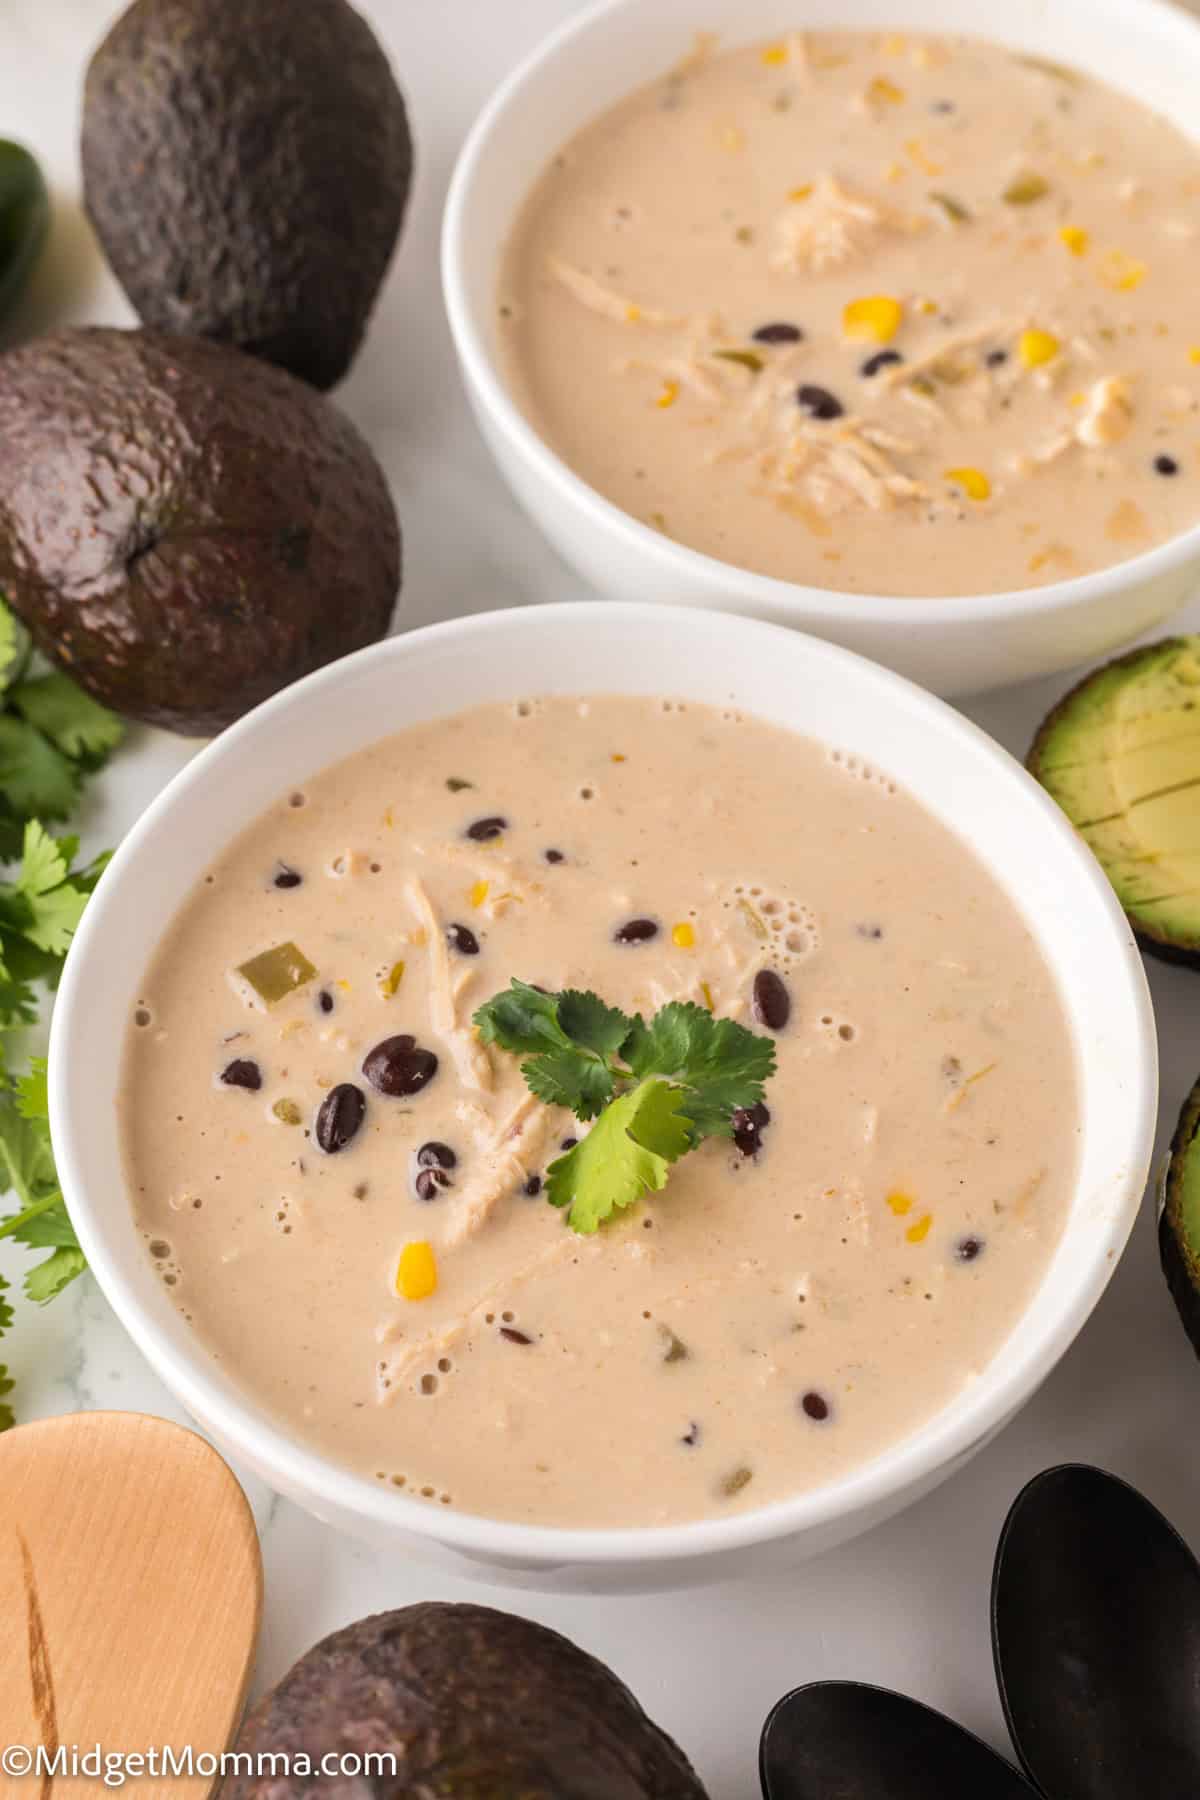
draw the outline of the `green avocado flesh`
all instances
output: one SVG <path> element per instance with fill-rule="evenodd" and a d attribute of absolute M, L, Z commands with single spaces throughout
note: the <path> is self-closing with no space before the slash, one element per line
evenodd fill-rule
<path fill-rule="evenodd" d="M 1200 1355 L 1200 1146 L 1196 1145 L 1200 1129 L 1200 1080 L 1187 1096 L 1176 1127 L 1162 1184 L 1159 1229 L 1160 1256 L 1164 1273 L 1188 1335 Z"/>
<path fill-rule="evenodd" d="M 1029 769 L 1057 802 L 1098 858 L 1131 922 L 1148 947 L 1184 960 L 1200 960 L 1200 636 L 1172 638 L 1130 653 L 1094 673 L 1073 690 L 1047 718 L 1030 752 Z"/>

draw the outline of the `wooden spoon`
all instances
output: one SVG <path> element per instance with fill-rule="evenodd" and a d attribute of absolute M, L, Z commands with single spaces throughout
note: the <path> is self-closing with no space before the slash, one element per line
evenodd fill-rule
<path fill-rule="evenodd" d="M 228 1746 L 242 1714 L 261 1619 L 262 1569 L 256 1530 L 245 1496 L 226 1464 L 202 1438 L 165 1420 L 131 1413 L 90 1413 L 41 1420 L 0 1436 L 0 1754 L 10 1745 L 124 1753 L 168 1746 L 218 1757 Z M 10 1778 L 22 1772 L 14 1766 L 0 1776 L 0 1793 L 40 1800 L 91 1800 L 105 1789 L 90 1772 Z M 140 1800 L 200 1800 L 218 1785 L 212 1775 L 186 1777 L 168 1770 L 129 1781 Z"/>

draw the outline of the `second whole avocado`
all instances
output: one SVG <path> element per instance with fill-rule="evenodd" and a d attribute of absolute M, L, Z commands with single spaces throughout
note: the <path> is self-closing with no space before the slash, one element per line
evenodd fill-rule
<path fill-rule="evenodd" d="M 400 533 L 387 483 L 368 445 L 344 414 L 291 375 L 222 345 L 159 332 L 75 327 L 0 354 L 0 593 L 28 627 L 36 645 L 99 701 L 126 715 L 192 735 L 210 735 L 288 683 L 386 633 L 400 581 Z"/>
<path fill-rule="evenodd" d="M 413 151 L 404 101 L 374 32 L 347 0 L 134 0 L 95 52 L 85 83 L 82 146 L 85 204 L 107 258 L 145 325 L 211 337 L 281 365 L 322 390 L 341 380 L 356 352 L 402 225 L 411 182 Z"/>

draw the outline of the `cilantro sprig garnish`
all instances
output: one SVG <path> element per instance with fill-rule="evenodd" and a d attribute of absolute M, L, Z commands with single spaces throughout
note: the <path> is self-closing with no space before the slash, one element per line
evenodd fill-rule
<path fill-rule="evenodd" d="M 568 1223 L 578 1232 L 592 1234 L 615 1213 L 666 1185 L 671 1165 L 706 1138 L 733 1136 L 733 1112 L 760 1104 L 776 1063 L 773 1041 L 691 1002 L 670 1002 L 648 1021 L 610 1006 L 591 991 L 572 990 L 553 994 L 516 979 L 473 1015 L 482 1041 L 522 1057 L 522 1074 L 538 1099 L 566 1108 L 582 1121 L 595 1121 L 590 1132 L 548 1167 L 545 1191 L 550 1204 L 566 1209 Z"/>

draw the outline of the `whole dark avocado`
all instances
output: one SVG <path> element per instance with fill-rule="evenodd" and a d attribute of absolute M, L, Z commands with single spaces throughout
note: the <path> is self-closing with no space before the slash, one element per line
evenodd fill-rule
<path fill-rule="evenodd" d="M 401 228 L 411 182 L 413 153 L 405 106 L 385 55 L 367 23 L 345 0 L 135 0 L 101 43 L 88 69 L 84 97 L 82 148 L 85 205 L 108 260 L 144 324 L 212 337 L 287 368 L 323 390 L 342 379 L 356 352 Z"/>
<path fill-rule="evenodd" d="M 338 409 L 288 374 L 219 344 L 149 331 L 86 328 L 64 330 L 0 354 L 0 593 L 29 628 L 36 645 L 101 702 L 132 717 L 192 735 L 209 735 L 294 679 L 385 634 L 400 580 L 400 531 L 386 481 L 367 444 Z"/>
<path fill-rule="evenodd" d="M 223 1800 L 420 1800 L 706 1800 L 705 1792 L 683 1753 L 647 1716 L 631 1693 L 606 1666 L 555 1632 L 513 1615 L 476 1605 L 425 1603 L 370 1617 L 333 1634 L 314 1647 L 249 1714 L 235 1746 L 237 1751 L 308 1759 L 314 1770 L 327 1755 L 372 1753 L 395 1758 L 395 1775 L 374 1769 L 322 1777 L 234 1774 L 221 1789 Z"/>

